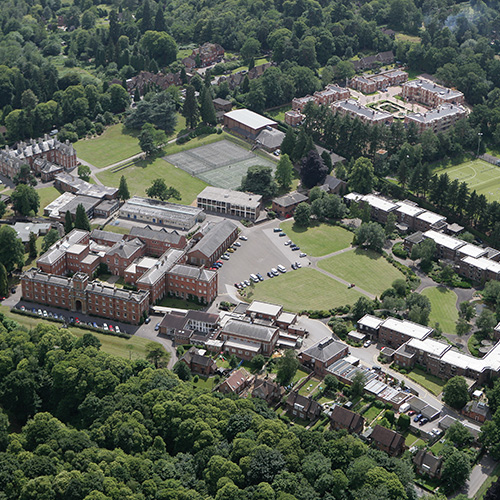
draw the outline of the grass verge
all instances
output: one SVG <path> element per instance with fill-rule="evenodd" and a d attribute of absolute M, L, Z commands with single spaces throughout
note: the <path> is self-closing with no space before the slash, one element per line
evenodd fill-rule
<path fill-rule="evenodd" d="M 418 368 L 414 368 L 412 371 L 407 374 L 407 377 L 414 381 L 436 396 L 440 394 L 446 382 L 443 380 Z"/>

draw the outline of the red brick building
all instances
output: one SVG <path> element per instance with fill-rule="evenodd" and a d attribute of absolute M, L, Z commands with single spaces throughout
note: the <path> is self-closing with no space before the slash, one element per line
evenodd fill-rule
<path fill-rule="evenodd" d="M 203 303 L 210 303 L 217 295 L 218 280 L 217 279 L 217 272 L 193 266 L 181 264 L 176 264 L 171 270 L 167 272 L 167 288 L 169 293 L 178 297 L 190 299 L 196 298 Z"/>
<path fill-rule="evenodd" d="M 420 79 L 407 82 L 402 86 L 402 97 L 406 100 L 420 102 L 431 107 L 436 107 L 445 104 L 464 104 L 464 94 L 457 90 L 443 87 L 427 80 Z"/>
<path fill-rule="evenodd" d="M 146 254 L 152 256 L 159 256 L 161 255 L 170 248 L 182 249 L 186 247 L 187 241 L 184 235 L 179 234 L 176 230 L 168 231 L 164 228 L 157 230 L 148 225 L 144 227 L 137 227 L 135 226 L 131 229 L 130 234 L 125 236 L 126 239 L 130 239 L 139 238 L 146 246 Z"/>
<path fill-rule="evenodd" d="M 286 195 L 273 199 L 272 204 L 272 210 L 276 213 L 279 218 L 288 218 L 292 217 L 296 208 L 299 204 L 308 200 L 308 197 L 298 192 L 293 192 Z"/>
<path fill-rule="evenodd" d="M 224 394 L 240 394 L 247 387 L 248 387 L 252 379 L 249 373 L 245 369 L 241 368 L 232 373 L 229 377 L 220 384 L 218 388 L 218 391 Z"/>
<path fill-rule="evenodd" d="M 362 416 L 339 405 L 337 405 L 331 410 L 330 420 L 332 429 L 336 430 L 340 430 L 344 429 L 351 433 L 361 434 L 363 431 L 365 419 Z"/>
<path fill-rule="evenodd" d="M 325 338 L 301 353 L 299 356 L 301 363 L 314 371 L 319 377 L 326 376 L 327 368 L 335 362 L 348 355 L 348 346 L 342 343 L 336 341 L 332 338 Z"/>
<path fill-rule="evenodd" d="M 405 438 L 400 434 L 396 432 L 379 425 L 376 425 L 371 434 L 370 438 L 377 448 L 387 453 L 392 456 L 400 455 L 405 449 Z"/>

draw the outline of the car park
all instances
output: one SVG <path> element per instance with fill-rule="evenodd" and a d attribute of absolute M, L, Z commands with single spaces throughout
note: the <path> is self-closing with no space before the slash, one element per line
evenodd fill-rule
<path fill-rule="evenodd" d="M 238 238 L 243 241 L 247 241 L 249 239 L 245 236 L 243 235 Z"/>
<path fill-rule="evenodd" d="M 419 422 L 423 415 L 419 413 L 419 414 L 416 415 L 413 420 L 415 421 L 413 422 Z"/>
<path fill-rule="evenodd" d="M 258 276 L 259 281 L 264 281 L 264 280 L 263 276 L 259 273 L 257 273 L 257 278 Z"/>
<path fill-rule="evenodd" d="M 300 253 L 299 257 L 301 257 L 302 258 L 307 256 L 307 254 L 303 252 L 301 253 Z"/>

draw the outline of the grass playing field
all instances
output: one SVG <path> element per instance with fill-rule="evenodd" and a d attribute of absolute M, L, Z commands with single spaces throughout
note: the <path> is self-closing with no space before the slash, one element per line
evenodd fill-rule
<path fill-rule="evenodd" d="M 353 238 L 353 234 L 342 227 L 325 224 L 320 224 L 307 228 L 303 228 L 294 224 L 293 221 L 288 221 L 281 224 L 280 226 L 290 239 L 309 255 L 317 257 L 326 255 L 340 250 L 349 247 Z"/>
<path fill-rule="evenodd" d="M 455 323 L 458 318 L 458 311 L 456 307 L 457 297 L 456 293 L 444 287 L 430 287 L 425 289 L 421 292 L 424 296 L 428 297 L 431 303 L 432 308 L 429 318 L 429 325 L 432 326 L 437 322 L 445 333 L 455 334 Z"/>
<path fill-rule="evenodd" d="M 354 289 L 349 289 L 344 285 L 324 275 L 316 270 L 305 268 L 294 271 L 290 271 L 283 275 L 257 284 L 252 292 L 248 293 L 247 300 L 259 300 L 282 304 L 285 310 L 297 312 L 304 310 L 315 310 L 328 309 L 342 305 L 354 303 L 362 295 Z"/>
<path fill-rule="evenodd" d="M 482 160 L 478 159 L 476 160 L 468 161 L 456 166 L 447 167 L 447 168 L 433 172 L 437 174 L 447 173 L 451 181 L 456 179 L 462 182 L 466 182 L 471 190 L 475 190 L 479 194 L 484 194 L 489 201 L 500 201 L 500 168 Z"/>
<path fill-rule="evenodd" d="M 78 141 L 74 145 L 78 157 L 90 163 L 96 167 L 102 168 L 126 159 L 141 152 L 137 137 L 137 132 L 126 129 L 123 124 L 117 124 L 107 128 L 102 135 L 91 139 Z"/>
<path fill-rule="evenodd" d="M 356 250 L 343 253 L 318 262 L 319 267 L 347 281 L 355 284 L 366 291 L 378 296 L 385 290 L 397 279 L 404 279 L 404 275 L 381 256 L 375 252 L 357 249 Z"/>
<path fill-rule="evenodd" d="M 122 174 L 126 178 L 129 189 L 131 195 L 145 196 L 145 190 L 150 187 L 154 179 L 163 178 L 168 185 L 174 187 L 180 191 L 182 199 L 172 201 L 190 205 L 195 199 L 198 193 L 204 189 L 207 184 L 197 178 L 190 175 L 181 169 L 176 168 L 161 158 L 158 158 L 152 161 L 148 160 L 140 161 L 134 165 L 118 171 L 106 170 L 96 175 L 104 185 L 118 187 Z"/>

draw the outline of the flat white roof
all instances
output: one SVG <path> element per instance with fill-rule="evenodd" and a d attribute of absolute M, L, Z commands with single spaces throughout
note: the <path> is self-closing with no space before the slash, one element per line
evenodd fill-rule
<path fill-rule="evenodd" d="M 224 115 L 252 129 L 259 129 L 268 126 L 276 126 L 278 123 L 261 115 L 247 109 L 237 109 L 229 112 Z"/>
<path fill-rule="evenodd" d="M 477 372 L 482 372 L 486 367 L 486 357 L 482 359 L 472 357 L 456 351 L 450 349 L 449 351 L 445 352 L 441 359 L 443 361 L 452 365 L 454 365 L 463 369 L 469 369 L 473 370 Z"/>
<path fill-rule="evenodd" d="M 465 245 L 465 242 L 439 232 L 433 230 L 429 230 L 422 234 L 424 237 L 429 238 L 435 241 L 435 243 L 443 247 L 448 248 L 452 250 L 456 250 L 461 247 Z"/>
<path fill-rule="evenodd" d="M 297 316 L 295 313 L 283 312 L 282 312 L 277 319 L 279 321 L 285 323 L 290 323 L 290 324 L 294 321 Z"/>
<path fill-rule="evenodd" d="M 79 254 L 83 251 L 88 247 L 88 245 L 78 244 L 73 244 L 67 249 L 67 253 L 70 253 Z"/>
<path fill-rule="evenodd" d="M 446 219 L 447 218 L 439 214 L 429 211 L 426 210 L 421 214 L 416 217 L 421 220 L 422 220 L 431 224 L 433 224 L 442 220 Z"/>
<path fill-rule="evenodd" d="M 398 205 L 397 211 L 413 217 L 423 212 L 425 210 L 421 208 L 421 207 L 413 205 L 408 204 L 403 202 L 399 202 L 395 203 Z"/>
<path fill-rule="evenodd" d="M 435 356 L 440 357 L 448 350 L 450 349 L 450 345 L 442 343 L 432 339 L 421 340 L 413 338 L 408 341 L 408 345 L 415 348 L 426 352 Z"/>
<path fill-rule="evenodd" d="M 207 186 L 203 191 L 198 194 L 197 199 L 205 199 L 228 203 L 235 205 L 255 208 L 259 207 L 262 201 L 262 196 L 251 193 L 244 192 L 210 186 Z"/>
<path fill-rule="evenodd" d="M 396 209 L 397 205 L 389 201 L 374 195 L 371 194 L 363 196 L 362 200 L 367 203 L 371 206 L 384 211 L 390 211 Z"/>
<path fill-rule="evenodd" d="M 247 309 L 247 312 L 253 313 L 251 312 L 257 313 L 275 316 L 278 316 L 282 309 L 283 306 L 274 304 L 258 301 L 253 301 Z"/>
<path fill-rule="evenodd" d="M 471 244 L 467 243 L 466 245 L 462 246 L 459 250 L 459 252 L 468 256 L 470 256 L 474 258 L 478 258 L 486 254 L 487 252 L 484 248 Z"/>
<path fill-rule="evenodd" d="M 344 196 L 345 199 L 353 201 L 357 201 L 356 202 L 362 199 L 363 197 L 363 195 L 353 192 L 351 192 Z"/>
<path fill-rule="evenodd" d="M 410 321 L 405 320 L 401 320 L 394 318 L 388 318 L 383 322 L 383 326 L 392 330 L 400 333 L 417 339 L 422 340 L 428 336 L 433 330 L 432 328 L 417 324 Z"/>
<path fill-rule="evenodd" d="M 384 321 L 384 320 L 375 316 L 366 314 L 368 315 L 363 316 L 357 323 L 360 325 L 366 326 L 366 327 L 374 329 L 378 328 Z"/>

